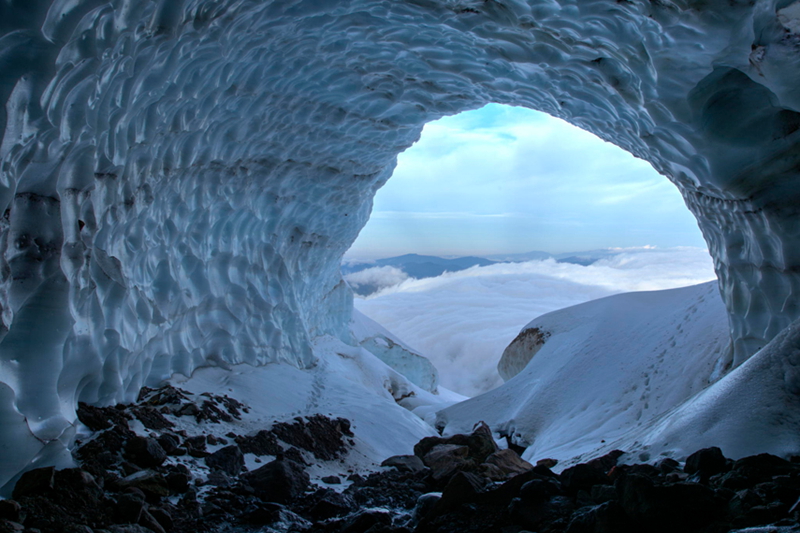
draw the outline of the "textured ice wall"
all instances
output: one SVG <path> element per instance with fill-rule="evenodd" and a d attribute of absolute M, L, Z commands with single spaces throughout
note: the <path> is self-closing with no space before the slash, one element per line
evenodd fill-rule
<path fill-rule="evenodd" d="M 800 314 L 796 300 L 800 262 L 797 177 L 800 154 L 800 28 L 798 4 L 785 0 L 409 0 L 401 2 L 386 0 L 9 0 L 0 3 L 0 126 L 2 130 L 0 300 L 3 335 L 0 347 L 1 448 L 15 450 L 0 467 L 2 479 L 40 452 L 36 446 L 20 446 L 31 435 L 55 449 L 68 440 L 75 400 L 105 403 L 132 397 L 141 385 L 206 364 L 287 362 L 301 367 L 315 364 L 308 340 L 324 332 L 346 340 L 351 301 L 338 273 L 338 261 L 367 219 L 373 194 L 390 175 L 397 154 L 415 141 L 425 121 L 492 102 L 527 106 L 565 118 L 648 160 L 680 188 L 713 250 L 740 363 Z"/>

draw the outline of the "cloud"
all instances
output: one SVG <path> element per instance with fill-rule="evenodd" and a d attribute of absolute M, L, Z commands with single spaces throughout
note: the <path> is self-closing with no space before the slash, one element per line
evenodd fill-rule
<path fill-rule="evenodd" d="M 427 356 L 439 370 L 443 386 L 467 395 L 474 395 L 495 387 L 502 382 L 495 368 L 503 350 L 526 324 L 541 314 L 619 292 L 666 289 L 704 282 L 715 278 L 711 259 L 705 249 L 686 247 L 665 249 L 650 247 L 620 250 L 619 254 L 586 267 L 549 260 L 478 267 L 423 280 L 407 279 L 367 299 L 356 299 L 357 309 L 384 326 L 410 346 Z"/>
<path fill-rule="evenodd" d="M 353 273 L 348 274 L 344 276 L 345 281 L 350 285 L 354 292 L 361 294 L 367 294 L 373 292 L 379 291 L 387 287 L 395 286 L 410 278 L 407 274 L 398 268 L 391 266 L 383 266 L 379 267 L 373 267 Z"/>

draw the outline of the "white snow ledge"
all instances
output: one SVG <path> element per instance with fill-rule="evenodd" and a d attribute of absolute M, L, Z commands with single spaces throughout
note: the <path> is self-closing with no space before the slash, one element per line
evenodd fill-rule
<path fill-rule="evenodd" d="M 140 386 L 208 364 L 285 362 L 300 367 L 315 365 L 311 339 L 328 334 L 353 344 L 348 327 L 353 302 L 339 275 L 339 261 L 369 216 L 372 196 L 391 174 L 397 154 L 412 144 L 427 121 L 492 102 L 531 107 L 565 119 L 649 161 L 680 189 L 713 253 L 739 365 L 799 316 L 800 262 L 800 144 L 800 59 L 796 4 L 782 1 L 520 0 L 112 0 L 9 1 L 0 4 L 0 128 L 4 133 L 0 153 L 0 301 L 3 337 L 0 343 L 1 412 L 25 419 L 39 442 L 53 442 L 68 435 L 76 401 L 110 403 L 132 398 Z M 4 455 L 0 484 L 30 460 L 27 453 Z M 0 450 L 24 446 L 25 430 L 0 432 Z"/>

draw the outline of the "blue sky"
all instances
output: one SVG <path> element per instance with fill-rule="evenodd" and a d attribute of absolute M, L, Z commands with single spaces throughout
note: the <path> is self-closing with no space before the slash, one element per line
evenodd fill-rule
<path fill-rule="evenodd" d="M 645 162 L 587 132 L 545 114 L 521 108 L 490 104 L 479 110 L 467 112 L 427 124 L 419 141 L 400 156 L 392 179 L 376 194 L 372 217 L 347 255 L 352 258 L 374 258 L 411 253 L 442 255 L 476 255 L 541 250 L 553 253 L 611 247 L 660 246 L 706 246 L 698 229 L 676 188 Z"/>

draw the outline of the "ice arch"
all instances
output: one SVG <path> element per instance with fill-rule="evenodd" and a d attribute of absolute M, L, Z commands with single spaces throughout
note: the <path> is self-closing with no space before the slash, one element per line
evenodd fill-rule
<path fill-rule="evenodd" d="M 324 333 L 346 339 L 351 298 L 339 278 L 338 261 L 368 217 L 372 194 L 391 174 L 396 154 L 415 141 L 424 122 L 489 102 L 523 105 L 562 117 L 650 161 L 679 187 L 710 245 L 729 312 L 737 362 L 741 362 L 800 314 L 797 303 L 800 229 L 797 219 L 800 122 L 800 5 L 789 0 L 716 1 L 500 0 L 157 0 L 8 0 L 0 4 L 0 87 L 2 140 L 0 292 L 3 336 L 0 346 L 5 447 L 22 445 L 31 436 L 21 429 L 26 424 L 38 441 L 55 443 L 69 425 L 75 400 L 110 402 L 130 397 L 141 385 L 207 363 L 284 361 L 301 367 L 315 364 L 309 340 Z"/>

